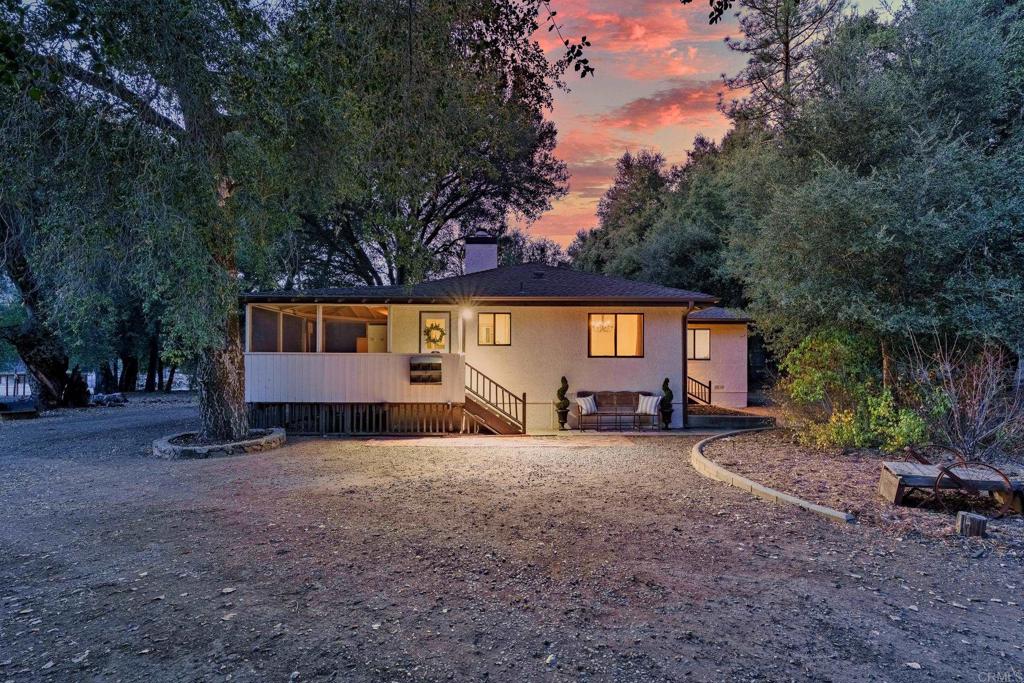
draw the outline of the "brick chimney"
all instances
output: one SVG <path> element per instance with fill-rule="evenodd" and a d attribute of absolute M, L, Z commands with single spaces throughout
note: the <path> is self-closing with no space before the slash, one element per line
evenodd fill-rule
<path fill-rule="evenodd" d="M 478 230 L 465 238 L 464 254 L 464 273 L 469 274 L 498 267 L 498 241 L 496 237 L 483 230 Z"/>

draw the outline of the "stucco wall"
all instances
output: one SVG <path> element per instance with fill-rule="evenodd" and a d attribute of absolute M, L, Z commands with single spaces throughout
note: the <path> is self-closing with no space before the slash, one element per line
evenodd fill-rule
<path fill-rule="evenodd" d="M 711 396 L 713 404 L 729 407 L 741 408 L 747 406 L 747 326 L 743 324 L 702 324 L 692 323 L 689 329 L 710 329 L 710 360 L 690 360 L 688 370 L 690 376 L 705 383 L 711 382 Z"/>
<path fill-rule="evenodd" d="M 579 390 L 642 390 L 658 392 L 664 378 L 668 377 L 678 400 L 682 398 L 681 369 L 681 308 L 590 307 L 575 306 L 565 307 L 523 306 L 519 307 L 482 307 L 474 309 L 466 325 L 466 362 L 514 392 L 527 394 L 527 430 L 532 431 L 556 428 L 552 405 L 561 375 L 568 377 L 571 397 Z M 644 313 L 644 358 L 588 358 L 588 313 Z M 510 312 L 512 318 L 512 346 L 477 346 L 477 316 L 478 312 Z M 672 418 L 678 423 L 682 418 L 678 409 Z"/>

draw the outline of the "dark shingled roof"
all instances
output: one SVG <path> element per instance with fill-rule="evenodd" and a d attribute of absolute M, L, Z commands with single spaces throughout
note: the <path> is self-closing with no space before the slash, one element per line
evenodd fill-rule
<path fill-rule="evenodd" d="M 242 295 L 245 302 L 281 302 L 288 301 L 366 303 L 460 303 L 471 301 L 478 304 L 495 303 L 595 303 L 686 306 L 690 301 L 696 304 L 714 303 L 717 299 L 708 294 L 541 264 L 532 263 L 503 267 L 406 286 L 353 287 L 263 292 Z"/>
<path fill-rule="evenodd" d="M 700 323 L 747 323 L 754 321 L 743 312 L 733 311 L 719 307 L 711 307 L 695 311 L 688 316 L 688 321 Z"/>

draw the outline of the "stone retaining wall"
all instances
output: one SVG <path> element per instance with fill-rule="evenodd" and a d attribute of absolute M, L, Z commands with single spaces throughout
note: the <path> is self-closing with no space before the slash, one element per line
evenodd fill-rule
<path fill-rule="evenodd" d="M 224 444 L 208 445 L 176 445 L 170 442 L 175 438 L 194 433 L 190 432 L 171 435 L 154 441 L 153 446 L 153 453 L 155 457 L 172 460 L 179 459 L 195 459 L 236 455 L 259 452 L 273 449 L 284 445 L 286 438 L 284 428 L 271 428 L 268 434 L 258 438 Z"/>

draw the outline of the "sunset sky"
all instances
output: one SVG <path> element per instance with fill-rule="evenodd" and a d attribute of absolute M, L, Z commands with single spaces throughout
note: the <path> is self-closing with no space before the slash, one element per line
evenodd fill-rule
<path fill-rule="evenodd" d="M 623 3 L 610 0 L 552 0 L 565 37 L 577 40 L 584 34 L 593 44 L 586 55 L 597 70 L 595 78 L 567 77 L 571 92 L 557 92 L 551 117 L 559 129 L 558 156 L 569 165 L 570 193 L 533 225 L 529 232 L 568 245 L 578 229 L 594 227 L 597 202 L 614 177 L 615 160 L 624 152 L 647 148 L 659 151 L 672 163 L 683 161 L 696 133 L 718 140 L 728 128 L 727 120 L 715 109 L 719 92 L 725 91 L 720 74 L 733 74 L 744 64 L 742 56 L 729 52 L 722 39 L 736 34 L 736 19 L 731 16 L 714 26 L 707 25 L 708 4 L 703 0 L 696 0 L 690 5 L 682 5 L 676 0 L 632 0 Z M 557 37 L 543 28 L 542 42 L 553 60 L 561 54 Z"/>

